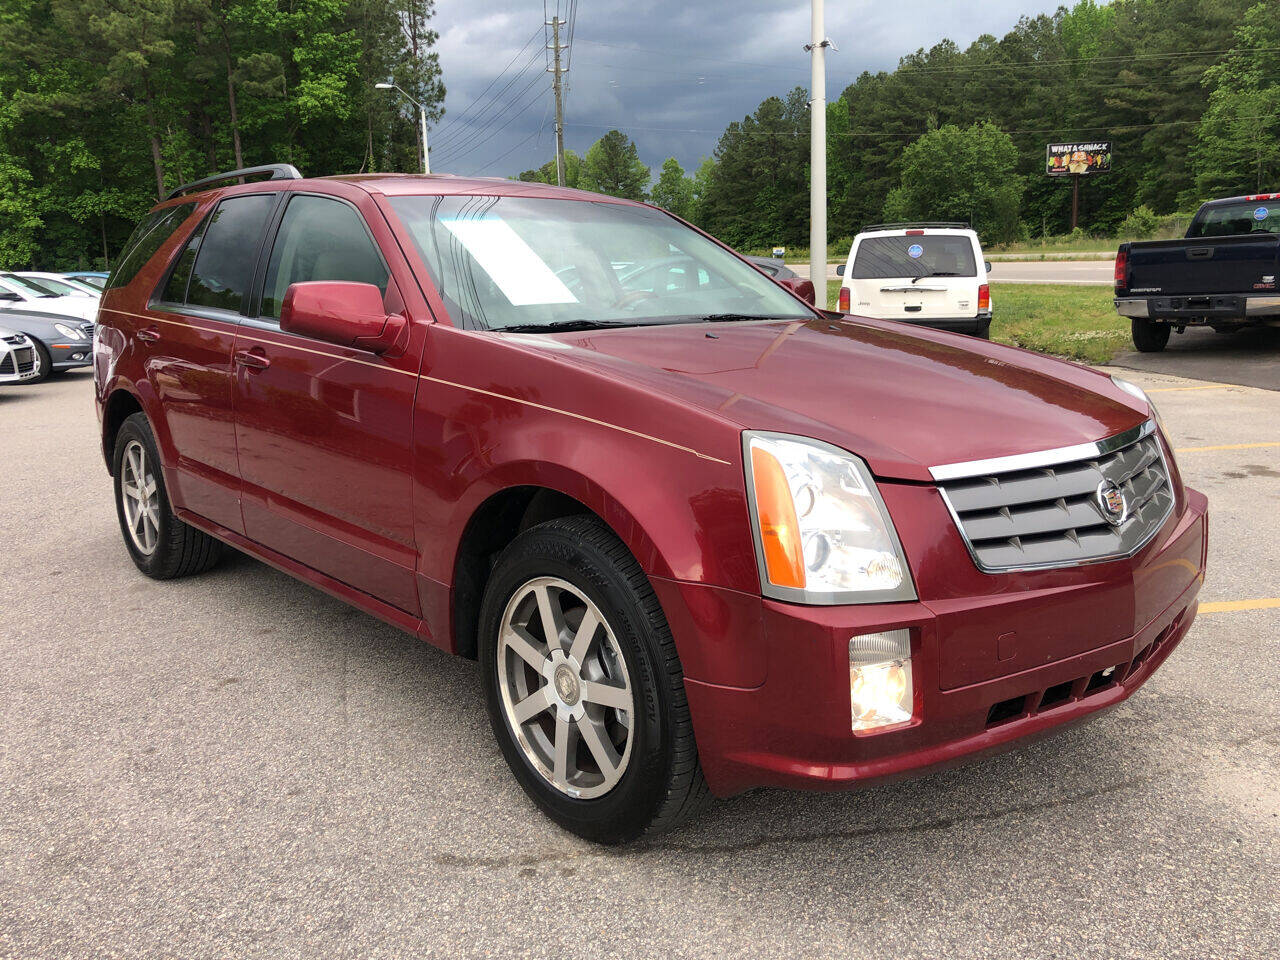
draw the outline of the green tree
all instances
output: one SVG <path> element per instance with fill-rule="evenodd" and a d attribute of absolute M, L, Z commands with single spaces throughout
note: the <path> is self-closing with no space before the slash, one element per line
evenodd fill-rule
<path fill-rule="evenodd" d="M 517 180 L 529 182 L 540 182 L 554 185 L 557 184 L 557 161 L 553 159 L 538 168 L 524 171 L 518 175 Z M 565 149 L 565 187 L 576 189 L 580 187 L 582 160 L 573 150 Z"/>
<path fill-rule="evenodd" d="M 809 124 L 808 94 L 803 88 L 794 88 L 784 100 L 773 96 L 761 103 L 754 114 L 730 124 L 721 137 L 714 154 L 715 166 L 701 201 L 703 226 L 730 244 L 743 248 L 804 243 L 808 232 L 808 179 L 807 172 Z"/>
<path fill-rule="evenodd" d="M 1280 27 L 1274 3 L 1260 2 L 1250 9 L 1234 37 L 1233 52 L 1221 63 L 1206 72 L 1204 84 L 1210 88 L 1209 105 L 1199 125 L 1196 142 L 1191 152 L 1195 184 L 1179 198 L 1187 208 L 1211 197 L 1267 190 L 1280 183 L 1280 46 Z"/>
<path fill-rule="evenodd" d="M 664 161 L 659 177 L 651 192 L 651 202 L 686 220 L 693 219 L 696 193 L 695 180 L 685 175 L 683 169 L 675 158 L 671 157 Z"/>
<path fill-rule="evenodd" d="M 970 222 L 984 240 L 995 242 L 1013 240 L 1017 235 L 1021 185 L 1016 174 L 1017 151 L 1010 137 L 991 124 L 983 123 L 964 128 L 949 124 L 928 132 L 905 150 L 901 159 L 901 184 L 890 193 L 883 208 L 886 220 L 953 220 Z"/>
<path fill-rule="evenodd" d="M 645 191 L 650 179 L 649 170 L 639 158 L 635 143 L 618 130 L 611 130 L 588 149 L 583 160 L 579 186 L 583 189 L 628 199 L 641 200 L 645 198 Z"/>

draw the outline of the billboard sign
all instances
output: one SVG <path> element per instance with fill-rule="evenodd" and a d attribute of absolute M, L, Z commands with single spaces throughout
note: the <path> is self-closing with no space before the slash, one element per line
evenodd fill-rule
<path fill-rule="evenodd" d="M 1057 143 L 1048 145 L 1046 151 L 1046 173 L 1051 176 L 1090 175 L 1111 172 L 1112 146 L 1111 141 L 1094 141 L 1077 143 Z"/>

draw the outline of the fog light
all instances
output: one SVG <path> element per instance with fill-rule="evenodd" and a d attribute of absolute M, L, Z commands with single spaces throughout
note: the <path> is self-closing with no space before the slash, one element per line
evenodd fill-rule
<path fill-rule="evenodd" d="M 914 702 L 910 652 L 910 630 L 901 629 L 852 637 L 849 642 L 850 689 L 853 732 L 863 733 L 907 723 L 912 719 Z"/>

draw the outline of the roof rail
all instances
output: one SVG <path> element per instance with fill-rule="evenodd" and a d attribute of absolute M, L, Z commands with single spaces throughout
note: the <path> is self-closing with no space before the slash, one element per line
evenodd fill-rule
<path fill-rule="evenodd" d="M 300 172 L 293 164 L 281 163 L 263 165 L 240 169 L 214 175 L 182 185 L 168 193 L 164 199 L 169 200 L 194 190 L 227 180 L 270 173 L 266 180 L 284 180 L 303 179 Z"/>
<path fill-rule="evenodd" d="M 873 224 L 863 226 L 859 232 L 867 232 L 885 230 L 908 229 L 971 229 L 969 222 L 897 222 L 895 223 Z"/>

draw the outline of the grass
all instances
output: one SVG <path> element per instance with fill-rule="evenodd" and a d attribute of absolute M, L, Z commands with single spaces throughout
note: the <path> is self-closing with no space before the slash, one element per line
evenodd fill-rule
<path fill-rule="evenodd" d="M 993 319 L 992 340 L 1078 361 L 1096 364 L 1109 362 L 1117 353 L 1131 348 L 1129 321 L 1115 314 L 1111 288 L 1064 285 L 992 284 Z M 831 283 L 829 307 L 835 310 L 839 287 Z"/>

